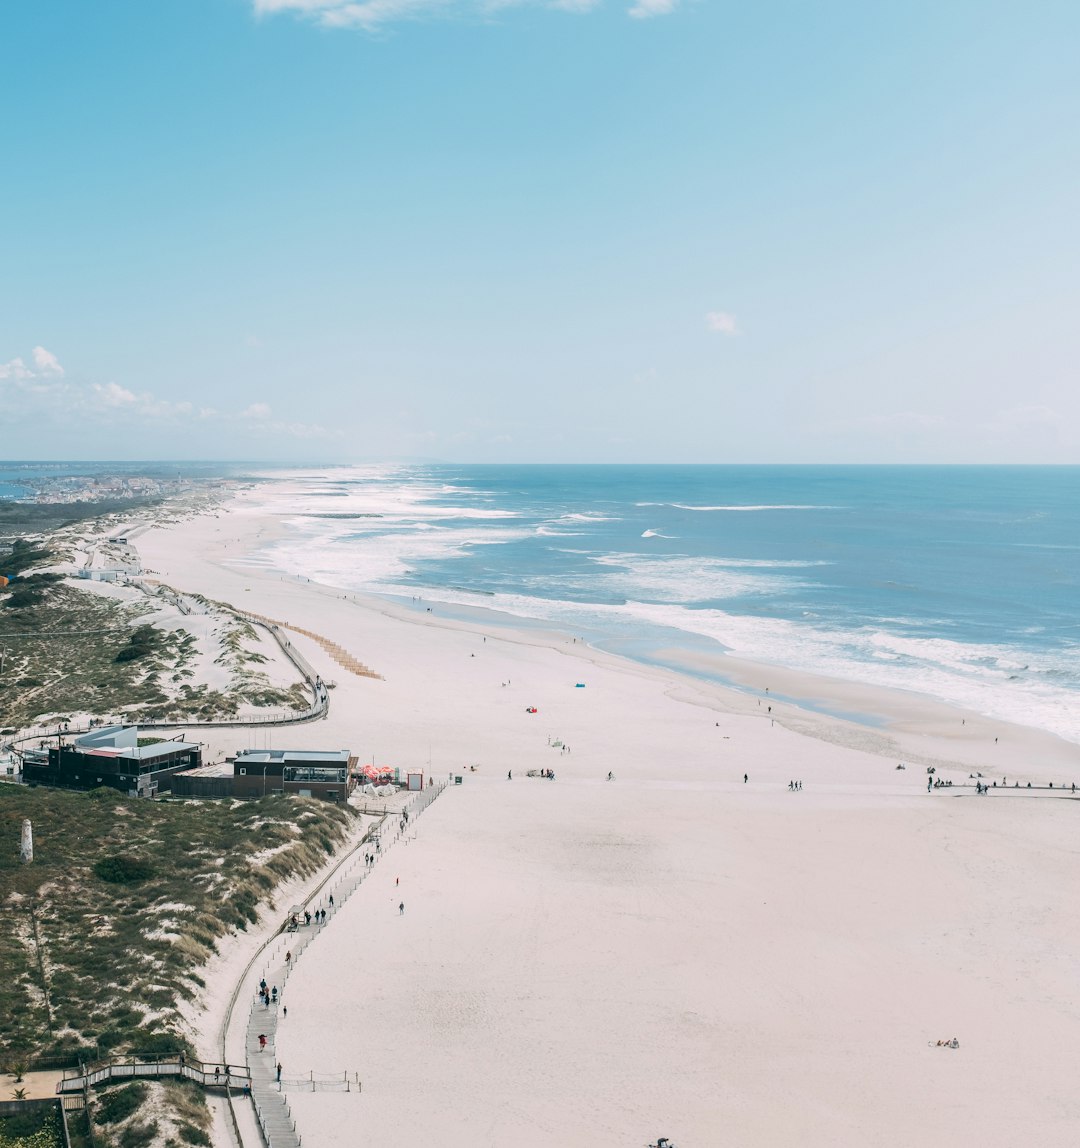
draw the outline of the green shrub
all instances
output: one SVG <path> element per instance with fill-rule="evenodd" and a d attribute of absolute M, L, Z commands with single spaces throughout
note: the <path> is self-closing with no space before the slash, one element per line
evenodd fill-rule
<path fill-rule="evenodd" d="M 179 1134 L 182 1140 L 189 1144 L 204 1146 L 209 1146 L 213 1143 L 207 1133 L 200 1129 L 190 1124 L 182 1124 L 179 1128 Z"/>
<path fill-rule="evenodd" d="M 158 1130 L 158 1125 L 156 1121 L 147 1123 L 133 1123 L 127 1126 L 121 1134 L 119 1140 L 120 1148 L 149 1148 L 153 1143 Z"/>
<path fill-rule="evenodd" d="M 186 1042 L 180 1037 L 173 1033 L 167 1032 L 152 1032 L 142 1029 L 137 1029 L 132 1035 L 132 1041 L 135 1052 L 144 1057 L 166 1057 L 189 1051 Z"/>
<path fill-rule="evenodd" d="M 127 644 L 115 655 L 114 662 L 122 663 L 145 657 L 155 652 L 162 643 L 162 634 L 151 626 L 144 625 L 138 627 L 131 635 Z"/>
<path fill-rule="evenodd" d="M 50 1125 L 50 1118 L 56 1114 L 46 1107 L 17 1113 L 0 1118 L 0 1144 L 5 1145 L 35 1136 Z"/>
<path fill-rule="evenodd" d="M 121 854 L 103 858 L 93 864 L 93 871 L 100 879 L 113 884 L 131 884 L 147 880 L 155 875 L 155 869 L 149 861 L 134 856 Z"/>
<path fill-rule="evenodd" d="M 95 1123 L 102 1125 L 123 1121 L 137 1111 L 148 1095 L 148 1086 L 142 1082 L 136 1082 L 99 1096 L 95 1119 Z"/>

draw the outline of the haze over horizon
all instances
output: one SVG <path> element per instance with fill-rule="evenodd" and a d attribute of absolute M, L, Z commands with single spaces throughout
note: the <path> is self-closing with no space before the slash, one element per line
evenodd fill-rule
<path fill-rule="evenodd" d="M 1078 147 L 1080 8 L 1063 2 L 863 5 L 850 1 L 762 6 L 690 0 L 115 0 L 10 5 L 3 16 L 4 273 L 0 280 L 0 454 L 28 459 L 421 459 L 480 462 L 792 462 L 1080 463 Z"/>

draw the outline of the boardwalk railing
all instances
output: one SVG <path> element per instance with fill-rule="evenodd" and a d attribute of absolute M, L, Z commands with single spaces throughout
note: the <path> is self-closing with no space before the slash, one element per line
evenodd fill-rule
<path fill-rule="evenodd" d="M 245 1033 L 245 1048 L 252 1079 L 251 1089 L 261 1133 L 268 1148 L 301 1148 L 301 1140 L 288 1103 L 287 1091 L 362 1091 L 359 1073 L 326 1075 L 309 1073 L 307 1078 L 291 1076 L 279 1080 L 276 1075 L 276 1037 L 278 1010 L 285 998 L 288 979 L 307 948 L 340 911 L 345 901 L 371 873 L 375 864 L 399 839 L 408 844 L 417 816 L 448 787 L 446 782 L 439 782 L 412 796 L 397 815 L 384 816 L 376 833 L 366 835 L 364 841 L 374 841 L 374 853 L 361 856 L 360 843 L 311 894 L 307 902 L 315 908 L 325 905 L 328 916 L 323 924 L 280 933 L 262 950 L 262 982 L 280 990 L 270 1004 L 260 1003 L 258 995 L 253 993 Z M 257 962 L 253 960 L 244 978 L 253 977 Z M 234 1004 L 243 979 L 232 999 Z"/>
<path fill-rule="evenodd" d="M 128 1058 L 113 1058 L 108 1061 L 64 1070 L 62 1079 L 57 1082 L 56 1091 L 61 1095 L 81 1093 L 87 1088 L 115 1080 L 142 1078 L 181 1077 L 207 1088 L 243 1087 L 250 1084 L 250 1074 L 246 1066 L 210 1064 L 173 1057 L 169 1059 L 151 1060 L 140 1060 Z"/>

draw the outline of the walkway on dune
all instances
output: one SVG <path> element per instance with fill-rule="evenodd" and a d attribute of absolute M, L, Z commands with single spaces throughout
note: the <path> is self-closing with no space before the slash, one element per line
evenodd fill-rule
<path fill-rule="evenodd" d="M 244 616 L 249 617 L 263 624 L 288 629 L 312 639 L 339 665 L 358 676 L 379 680 L 383 680 L 382 676 L 359 661 L 338 644 L 310 630 L 253 613 L 244 612 Z"/>
<path fill-rule="evenodd" d="M 417 817 L 447 788 L 447 782 L 437 783 L 416 794 L 400 812 L 385 815 L 376 833 L 364 837 L 323 884 L 313 891 L 308 902 L 312 910 L 325 910 L 326 916 L 321 925 L 316 914 L 308 925 L 303 923 L 303 907 L 297 906 L 292 911 L 299 923 L 296 927 L 288 923 L 250 964 L 234 992 L 234 999 L 249 991 L 251 1003 L 244 1030 L 245 1067 L 250 1075 L 251 1095 L 263 1143 L 269 1148 L 300 1148 L 300 1139 L 288 1102 L 288 1091 L 360 1091 L 360 1074 L 345 1072 L 327 1077 L 297 1076 L 295 1067 L 278 1078 L 277 1069 L 276 1034 L 286 1008 L 286 982 L 304 951 L 332 921 L 347 899 L 371 873 L 375 864 L 395 843 L 412 832 Z M 271 990 L 271 1002 L 265 1005 L 259 991 L 262 987 L 252 979 L 261 964 L 261 981 Z M 222 1052 L 225 1056 L 233 1010 L 231 1004 L 222 1031 Z M 369 864 L 360 850 L 366 847 L 373 847 Z M 242 1148 L 250 1148 L 236 1125 Z"/>

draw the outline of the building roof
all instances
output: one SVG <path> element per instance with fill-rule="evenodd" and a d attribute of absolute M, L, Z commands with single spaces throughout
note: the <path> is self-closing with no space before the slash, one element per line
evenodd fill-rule
<path fill-rule="evenodd" d="M 133 725 L 113 725 L 100 727 L 75 738 L 72 746 L 81 753 L 112 758 L 119 757 L 134 760 L 144 761 L 166 756 L 173 753 L 197 750 L 198 744 L 175 740 L 169 740 L 143 746 L 138 745 L 138 727 Z"/>
<path fill-rule="evenodd" d="M 195 777 L 233 777 L 233 771 L 231 763 L 223 762 L 216 762 L 197 767 L 193 767 L 182 771 L 174 776 Z"/>
<path fill-rule="evenodd" d="M 294 764 L 327 763 L 332 764 L 347 765 L 349 760 L 349 750 L 325 751 L 282 750 L 264 750 L 262 751 L 244 751 L 237 754 L 235 761 L 242 764 L 269 764 L 273 763 Z"/>

